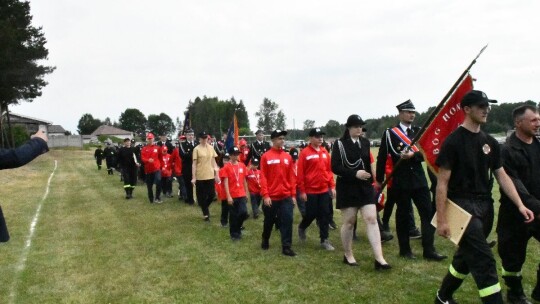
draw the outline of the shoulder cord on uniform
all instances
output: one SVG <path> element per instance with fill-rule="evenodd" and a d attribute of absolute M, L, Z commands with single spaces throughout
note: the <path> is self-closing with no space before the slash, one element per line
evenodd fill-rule
<path fill-rule="evenodd" d="M 181 142 L 179 145 L 180 149 L 182 152 L 182 154 L 185 154 L 185 149 L 184 151 L 183 146 Z"/>
<path fill-rule="evenodd" d="M 401 153 L 396 152 L 392 144 L 391 140 L 391 136 L 388 128 L 386 131 L 386 138 L 387 144 L 386 142 L 387 147 L 389 147 L 395 155 L 399 155 Z"/>
<path fill-rule="evenodd" d="M 254 143 L 252 143 L 251 146 L 251 151 L 254 153 L 260 158 L 261 155 L 260 154 L 254 146 Z M 264 150 L 264 147 L 263 148 Z"/>
<path fill-rule="evenodd" d="M 365 169 L 364 163 L 361 157 L 360 156 L 359 160 L 353 163 L 349 162 L 347 158 L 345 150 L 343 144 L 341 140 L 337 140 L 341 158 L 343 166 L 350 169 L 355 169 L 359 167 L 359 164 L 363 170 L 364 169 Z"/>

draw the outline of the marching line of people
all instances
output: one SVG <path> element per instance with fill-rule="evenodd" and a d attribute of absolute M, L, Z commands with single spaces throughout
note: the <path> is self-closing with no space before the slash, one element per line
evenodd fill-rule
<path fill-rule="evenodd" d="M 282 255 L 296 257 L 293 246 L 294 208 L 298 208 L 302 218 L 296 229 L 301 242 L 307 241 L 308 228 L 316 220 L 321 248 L 328 251 L 336 250 L 329 240 L 329 229 L 336 228 L 333 218 L 333 199 L 343 218 L 340 233 L 343 250 L 343 263 L 349 266 L 358 266 L 352 249 L 359 212 L 365 223 L 367 236 L 373 252 L 374 270 L 387 271 L 393 268 L 384 257 L 382 243 L 392 239 L 389 229 L 389 220 L 392 209 L 396 205 L 395 219 L 400 258 L 407 260 L 418 259 L 411 248 L 410 239 L 420 238 L 423 250 L 422 257 L 427 261 L 443 262 L 448 256 L 439 253 L 434 246 L 434 233 L 446 238 L 450 236 L 446 207 L 448 198 L 473 215 L 437 293 L 434 303 L 455 303 L 454 294 L 469 272 L 473 275 L 482 303 L 503 303 L 491 242 L 486 241 L 494 223 L 493 178 L 500 184 L 501 200 L 497 226 L 498 246 L 503 268 L 502 276 L 508 288 L 507 299 L 509 303 L 531 303 L 524 294 L 521 269 L 525 261 L 528 240 L 533 237 L 539 240 L 540 185 L 540 142 L 536 136 L 540 128 L 540 114 L 535 106 L 516 107 L 513 114 L 516 131 L 502 148 L 495 139 L 482 131 L 480 127 L 486 122 L 492 101 L 482 91 L 472 90 L 462 98 L 460 105 L 465 115 L 464 123 L 444 140 L 436 161 L 440 170 L 437 176 L 429 174 L 433 186 L 430 192 L 423 164 L 423 155 L 411 142 L 420 129 L 413 125 L 416 113 L 414 105 L 410 100 L 397 105 L 399 122 L 384 131 L 375 163 L 370 150 L 370 143 L 363 135 L 365 123 L 358 114 L 347 117 L 344 134 L 330 146 L 325 145 L 323 131 L 317 127 L 309 131 L 309 144 L 286 151 L 284 146 L 287 130 L 274 130 L 270 135 L 271 143 L 265 141 L 262 130 L 256 131 L 256 140 L 249 145 L 243 139 L 238 147 L 226 149 L 223 141 L 215 141 L 203 130 L 196 141 L 192 130 L 179 137 L 179 143 L 175 149 L 169 141 L 162 139 L 161 147 L 154 143 L 154 135 L 149 133 L 139 155 L 128 138 L 118 153 L 118 162 L 122 170 L 126 199 L 132 198 L 137 168 L 143 168 L 150 203 L 161 203 L 161 192 L 172 197 L 172 179 L 179 182 L 178 197 L 190 205 L 194 205 L 193 190 L 205 221 L 210 222 L 210 205 L 216 197 L 221 203 L 221 226 L 228 227 L 231 241 L 241 241 L 244 221 L 249 218 L 249 208 L 254 220 L 264 215 L 261 238 L 261 249 L 270 249 L 270 238 L 274 228 L 280 232 Z M 393 175 L 387 191 L 389 203 L 385 205 L 382 220 L 379 216 L 377 199 L 384 179 L 392 171 Z M 110 151 L 98 148 L 94 155 L 99 169 Z M 540 267 L 539 263 L 536 285 L 530 297 L 540 302 Z M 413 205 L 418 209 L 421 231 L 416 228 Z M 430 224 L 436 210 L 437 230 Z"/>

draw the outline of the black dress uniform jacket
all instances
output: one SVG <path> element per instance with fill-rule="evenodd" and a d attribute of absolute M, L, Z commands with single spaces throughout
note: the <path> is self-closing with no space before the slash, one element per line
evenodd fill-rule
<path fill-rule="evenodd" d="M 260 144 L 257 140 L 251 144 L 249 148 L 249 152 L 244 165 L 248 165 L 252 158 L 256 158 L 260 160 L 263 154 L 271 148 L 269 142 L 263 141 Z"/>
<path fill-rule="evenodd" d="M 402 160 L 399 166 L 394 170 L 394 174 L 392 180 L 392 189 L 416 189 L 424 187 L 427 187 L 427 181 L 422 164 L 424 160 L 423 155 L 419 152 L 415 152 L 413 157 L 407 160 Z M 381 140 L 381 144 L 377 158 L 376 173 L 377 181 L 381 183 L 383 182 L 385 175 L 385 166 L 388 154 L 391 155 L 394 167 L 400 158 L 400 154 L 406 147 L 398 137 L 388 128 L 384 133 Z M 419 127 L 412 126 L 413 135 L 419 131 Z M 406 134 L 406 130 L 401 131 Z M 396 126 L 401 129 L 399 125 Z"/>

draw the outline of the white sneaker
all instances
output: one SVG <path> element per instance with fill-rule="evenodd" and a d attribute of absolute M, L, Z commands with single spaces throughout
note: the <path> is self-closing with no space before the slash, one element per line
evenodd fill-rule
<path fill-rule="evenodd" d="M 331 251 L 335 250 L 335 249 L 328 240 L 324 240 L 321 244 L 322 245 L 320 246 L 326 250 Z"/>

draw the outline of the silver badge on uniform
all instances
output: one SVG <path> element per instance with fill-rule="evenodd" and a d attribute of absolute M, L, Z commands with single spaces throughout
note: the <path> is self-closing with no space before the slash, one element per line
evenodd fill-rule
<path fill-rule="evenodd" d="M 489 154 L 491 151 L 491 149 L 489 145 L 488 144 L 484 144 L 482 148 L 482 149 L 485 155 L 486 153 L 486 155 Z"/>

